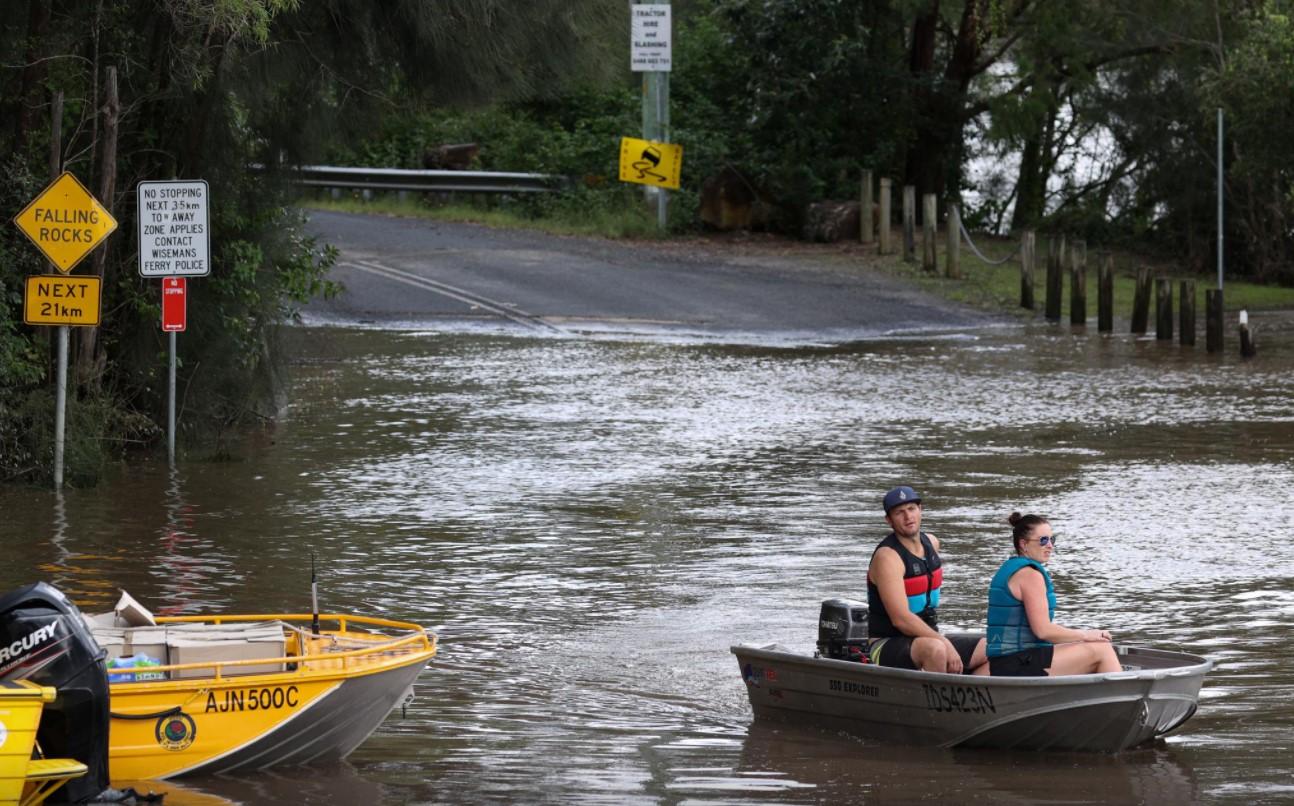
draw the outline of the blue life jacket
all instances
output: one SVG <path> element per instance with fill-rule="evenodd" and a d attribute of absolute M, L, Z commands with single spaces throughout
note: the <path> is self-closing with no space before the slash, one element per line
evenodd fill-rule
<path fill-rule="evenodd" d="M 1031 630 L 1023 602 L 1011 594 L 1008 584 L 1010 577 L 1023 568 L 1032 566 L 1041 572 L 1045 582 L 1049 618 L 1054 618 L 1056 600 L 1051 579 L 1046 569 L 1040 562 L 1021 556 L 1016 556 L 1005 561 L 993 577 L 989 587 L 986 645 L 988 658 L 1007 656 L 1024 650 L 1052 645 L 1036 636 Z"/>

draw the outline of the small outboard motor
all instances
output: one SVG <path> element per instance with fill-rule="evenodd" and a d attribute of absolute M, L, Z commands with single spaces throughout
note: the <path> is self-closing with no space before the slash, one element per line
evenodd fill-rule
<path fill-rule="evenodd" d="M 846 599 L 827 599 L 821 605 L 817 646 L 819 657 L 867 662 L 866 649 L 868 630 L 868 607 L 863 603 Z"/>
<path fill-rule="evenodd" d="M 24 679 L 57 689 L 57 700 L 45 706 L 36 738 L 46 757 L 74 758 L 89 767 L 86 775 L 73 779 L 53 793 L 48 802 L 81 802 L 93 799 L 109 786 L 109 691 L 104 659 L 106 654 L 93 638 L 78 608 L 54 587 L 42 582 L 0 595 L 0 680 Z"/>

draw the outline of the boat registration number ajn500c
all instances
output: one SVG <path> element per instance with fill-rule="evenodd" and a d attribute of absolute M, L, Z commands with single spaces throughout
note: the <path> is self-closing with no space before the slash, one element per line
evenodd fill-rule
<path fill-rule="evenodd" d="M 204 713 L 220 713 L 294 708 L 300 703 L 298 686 L 293 685 L 284 687 L 280 686 L 242 690 L 228 690 L 221 692 L 209 692 Z"/>
<path fill-rule="evenodd" d="M 926 697 L 928 710 L 944 712 L 996 713 L 991 692 L 986 688 L 975 686 L 951 685 L 932 685 L 923 683 L 922 687 Z"/>

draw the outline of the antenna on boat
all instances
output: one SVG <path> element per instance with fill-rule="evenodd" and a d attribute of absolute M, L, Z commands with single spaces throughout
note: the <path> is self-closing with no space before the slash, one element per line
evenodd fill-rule
<path fill-rule="evenodd" d="M 319 615 L 317 595 L 317 579 L 315 567 L 315 556 L 313 550 L 311 553 L 311 567 L 312 625 L 312 634 L 319 635 Z"/>

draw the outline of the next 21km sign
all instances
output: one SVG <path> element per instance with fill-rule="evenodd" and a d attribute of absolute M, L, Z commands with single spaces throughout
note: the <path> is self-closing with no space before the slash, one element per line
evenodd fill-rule
<path fill-rule="evenodd" d="M 210 271 L 209 239 L 208 187 L 205 180 L 179 180 L 175 181 L 143 181 L 137 187 L 139 234 L 139 269 L 142 277 L 207 276 Z"/>

